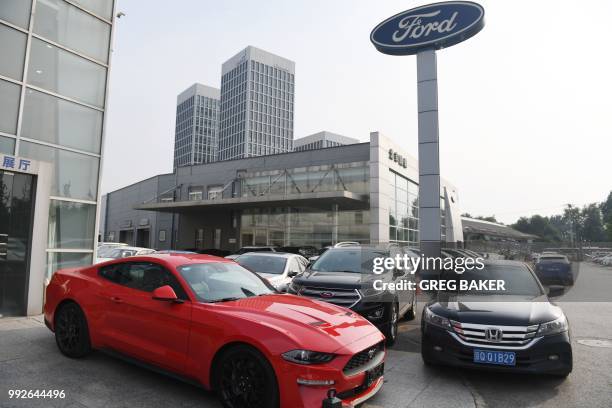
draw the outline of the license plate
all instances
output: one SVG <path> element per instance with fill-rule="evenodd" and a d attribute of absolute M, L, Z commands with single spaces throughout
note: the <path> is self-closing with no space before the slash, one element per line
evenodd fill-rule
<path fill-rule="evenodd" d="M 366 386 L 367 387 L 371 386 L 375 381 L 383 375 L 384 371 L 384 363 L 382 363 L 377 366 L 367 371 L 366 370 L 365 380 L 364 382 Z"/>
<path fill-rule="evenodd" d="M 473 360 L 475 363 L 492 364 L 496 365 L 515 366 L 516 364 L 516 357 L 515 352 L 501 351 L 488 350 L 474 349 Z"/>

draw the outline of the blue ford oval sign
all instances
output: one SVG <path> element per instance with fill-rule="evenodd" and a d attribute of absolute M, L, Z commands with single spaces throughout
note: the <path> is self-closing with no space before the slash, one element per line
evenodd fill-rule
<path fill-rule="evenodd" d="M 372 42 L 380 52 L 393 55 L 410 55 L 425 49 L 439 49 L 451 46 L 463 41 L 477 34 L 484 26 L 484 8 L 476 3 L 464 1 L 452 1 L 431 4 L 411 9 L 398 14 L 387 19 L 374 28 L 370 37 Z"/>

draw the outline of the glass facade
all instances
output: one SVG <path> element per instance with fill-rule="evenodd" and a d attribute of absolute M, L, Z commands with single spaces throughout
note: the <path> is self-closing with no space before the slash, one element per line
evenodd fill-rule
<path fill-rule="evenodd" d="M 112 25 L 114 0 L 1 0 L 0 5 L 0 47 L 4 56 L 0 61 L 0 151 L 51 163 L 54 171 L 52 180 L 47 259 L 49 273 L 63 267 L 92 263 L 95 242 L 95 222 L 98 199 L 98 185 Z"/>
<path fill-rule="evenodd" d="M 293 72 L 252 59 L 248 59 L 239 63 L 232 69 L 221 76 L 221 102 L 219 145 L 219 160 L 226 160 L 287 152 L 293 150 L 294 76 Z"/>
<path fill-rule="evenodd" d="M 389 202 L 389 238 L 390 242 L 396 242 L 413 247 L 419 247 L 419 238 L 418 227 L 419 219 L 418 212 L 419 208 L 418 195 L 418 184 L 406 178 L 395 172 L 391 171 L 391 196 Z"/>
<path fill-rule="evenodd" d="M 218 135 L 219 131 L 219 115 L 220 103 L 219 99 L 197 94 L 195 94 L 177 105 L 176 118 L 175 138 L 174 167 L 215 162 L 217 158 Z"/>
<path fill-rule="evenodd" d="M 242 212 L 240 228 L 241 245 L 267 245 L 292 246 L 313 245 L 321 247 L 343 241 L 369 242 L 369 211 L 365 209 L 349 209 L 329 204 L 329 208 L 295 207 L 297 206 L 247 209 Z M 279 195 L 287 196 L 318 192 L 347 191 L 365 195 L 369 193 L 369 167 L 367 161 L 329 165 L 323 165 L 281 170 L 248 173 L 241 178 L 239 190 L 242 197 L 255 197 Z"/>

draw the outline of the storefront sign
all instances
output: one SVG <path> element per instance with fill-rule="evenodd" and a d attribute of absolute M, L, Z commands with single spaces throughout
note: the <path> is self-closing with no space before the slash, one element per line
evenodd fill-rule
<path fill-rule="evenodd" d="M 404 168 L 407 168 L 407 161 L 405 157 L 391 149 L 390 148 L 388 152 L 389 156 L 389 159 L 395 161 L 393 162 L 397 163 Z"/>
<path fill-rule="evenodd" d="M 33 160 L 4 154 L 0 154 L 0 170 L 5 170 L 33 174 L 38 174 L 38 163 Z"/>
<path fill-rule="evenodd" d="M 393 55 L 410 55 L 426 49 L 441 49 L 457 44 L 477 34 L 484 26 L 484 8 L 477 3 L 460 1 L 451 1 L 432 4 L 411 9 L 390 17 L 375 27 L 370 36 L 371 41 L 380 52 Z"/>

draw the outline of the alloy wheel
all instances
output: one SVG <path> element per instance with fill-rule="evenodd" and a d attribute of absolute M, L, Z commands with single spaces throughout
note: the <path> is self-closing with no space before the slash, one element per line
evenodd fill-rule
<path fill-rule="evenodd" d="M 224 361 L 221 368 L 220 385 L 220 390 L 221 396 L 227 406 L 234 408 L 249 408 L 264 407 L 266 394 L 265 374 L 259 363 L 251 356 L 245 353 L 242 353 Z"/>

